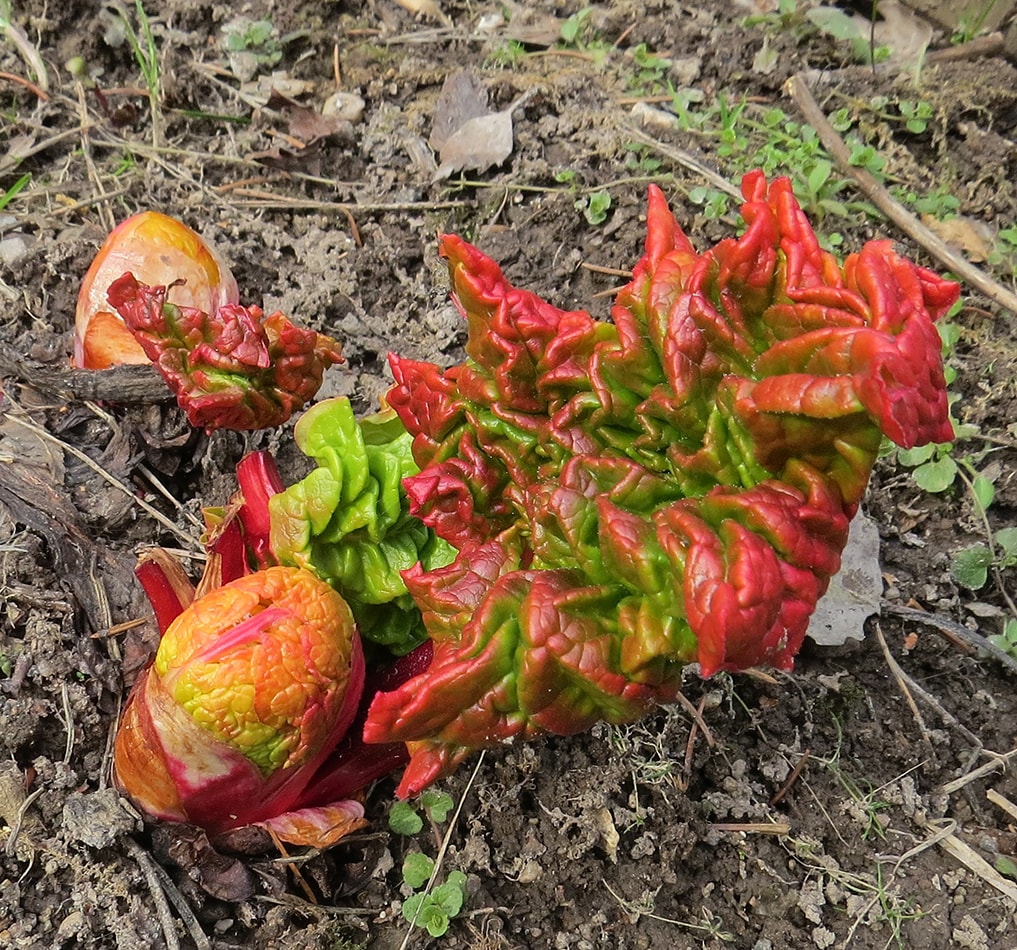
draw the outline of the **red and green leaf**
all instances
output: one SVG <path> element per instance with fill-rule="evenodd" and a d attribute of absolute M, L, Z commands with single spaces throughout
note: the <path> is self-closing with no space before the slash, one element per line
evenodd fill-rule
<path fill-rule="evenodd" d="M 680 666 L 697 661 L 705 674 L 763 663 L 788 668 L 801 645 L 811 612 L 835 571 L 883 434 L 906 446 L 951 438 L 936 320 L 957 300 L 958 287 L 898 256 L 888 242 L 872 242 L 842 264 L 822 250 L 786 179 L 768 182 L 757 171 L 743 181 L 745 232 L 697 255 L 656 188 L 651 187 L 646 252 L 615 302 L 611 324 L 557 308 L 510 286 L 495 263 L 457 237 L 442 238 L 456 303 L 468 321 L 467 361 L 443 373 L 435 366 L 392 358 L 396 384 L 388 399 L 410 433 L 419 473 L 404 479 L 412 512 L 459 551 L 454 563 L 433 570 L 419 565 L 404 575 L 436 646 L 429 669 L 373 701 L 364 731 L 368 741 L 407 741 L 412 758 L 399 791 L 412 794 L 473 750 L 508 738 L 582 730 L 596 720 L 621 721 L 673 696 Z"/>

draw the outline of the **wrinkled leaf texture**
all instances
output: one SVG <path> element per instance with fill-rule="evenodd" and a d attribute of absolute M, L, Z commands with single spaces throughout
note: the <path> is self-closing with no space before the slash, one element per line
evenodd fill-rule
<path fill-rule="evenodd" d="M 496 263 L 456 236 L 443 237 L 455 302 L 468 321 L 467 361 L 448 370 L 392 356 L 396 385 L 387 397 L 413 438 L 413 455 L 421 470 L 404 481 L 412 513 L 459 550 L 453 563 L 430 571 L 418 565 L 403 574 L 434 642 L 434 660 L 425 672 L 372 702 L 364 734 L 367 741 L 406 741 L 412 757 L 398 792 L 413 795 L 476 749 L 514 738 L 586 730 L 594 721 L 630 721 L 677 694 L 682 666 L 697 661 L 704 675 L 763 664 L 790 669 L 817 601 L 835 571 L 883 434 L 905 447 L 952 438 L 936 320 L 957 300 L 958 287 L 898 256 L 889 241 L 872 241 L 842 264 L 822 250 L 786 179 L 767 182 L 760 171 L 743 180 L 745 232 L 699 255 L 678 226 L 660 189 L 650 187 L 646 251 L 612 309 L 613 324 L 580 311 L 566 312 L 508 284 Z"/>
<path fill-rule="evenodd" d="M 313 398 L 321 385 L 324 370 L 343 361 L 338 343 L 323 334 L 298 327 L 278 310 L 266 317 L 260 307 L 227 303 L 210 314 L 197 308 L 172 304 L 166 299 L 168 287 L 144 285 L 128 271 L 110 285 L 106 296 L 175 394 L 191 425 L 211 429 L 253 430 L 281 425 Z"/>
<path fill-rule="evenodd" d="M 336 588 L 350 605 L 362 636 L 399 656 L 407 653 L 427 638 L 420 616 L 401 574 L 416 563 L 427 569 L 450 562 L 456 551 L 406 510 L 402 480 L 419 471 L 411 455 L 410 436 L 391 410 L 357 420 L 348 399 L 339 397 L 318 403 L 302 415 L 293 430 L 297 446 L 318 464 L 305 478 L 271 497 L 267 503 L 271 523 L 270 550 L 279 563 L 306 568 Z"/>

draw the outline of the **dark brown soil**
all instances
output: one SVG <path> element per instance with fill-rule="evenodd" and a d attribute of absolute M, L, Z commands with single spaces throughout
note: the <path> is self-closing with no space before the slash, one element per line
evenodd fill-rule
<path fill-rule="evenodd" d="M 848 48 L 811 28 L 803 16 L 745 24 L 763 2 L 696 4 L 610 0 L 589 14 L 576 44 L 510 46 L 502 15 L 515 4 L 442 2 L 443 21 L 414 16 L 392 0 L 243 4 L 245 16 L 272 20 L 279 56 L 243 85 L 223 48 L 223 27 L 239 7 L 194 0 L 147 4 L 158 55 L 160 122 L 154 122 L 139 68 L 111 13 L 74 1 L 15 4 L 14 19 L 48 67 L 47 94 L 11 42 L 0 42 L 0 238 L 0 372 L 3 388 L 0 446 L 0 947 L 396 948 L 433 942 L 401 917 L 403 855 L 412 848 L 435 854 L 449 822 L 407 839 L 387 830 L 394 782 L 380 781 L 369 796 L 370 831 L 322 856 L 237 858 L 216 856 L 186 828 L 145 825 L 110 787 L 110 739 L 129 683 L 150 656 L 156 634 L 131 568 L 141 547 L 184 543 L 135 503 L 141 497 L 194 540 L 201 506 L 229 498 L 235 462 L 252 447 L 277 450 L 286 475 L 299 474 L 289 431 L 251 435 L 193 433 L 153 376 L 131 373 L 103 382 L 67 370 L 77 286 L 112 222 L 148 207 L 182 218 L 228 256 L 246 298 L 341 338 L 348 362 L 328 375 L 322 396 L 346 394 L 368 412 L 388 386 L 387 351 L 447 364 L 461 357 L 464 329 L 446 297 L 434 235 L 457 231 L 500 262 L 511 280 L 563 306 L 606 316 L 617 277 L 584 266 L 629 269 L 641 252 L 647 182 L 659 181 L 693 241 L 703 247 L 735 232 L 736 214 L 710 215 L 692 193 L 708 183 L 674 154 L 691 153 L 736 185 L 769 108 L 797 117 L 783 84 L 796 70 L 824 70 L 814 88 L 826 114 L 845 108 L 900 193 L 954 195 L 954 212 L 984 239 L 995 279 L 1013 285 L 1017 253 L 998 233 L 1017 221 L 1017 71 L 1001 57 L 971 59 L 909 72 L 858 69 Z M 1017 855 L 1017 820 L 986 795 L 1017 801 L 1015 773 L 996 757 L 1017 747 L 1017 696 L 1013 669 L 969 644 L 1001 630 L 1017 588 L 1012 566 L 973 592 L 952 579 L 951 556 L 986 535 L 961 478 L 939 495 L 922 492 L 891 455 L 878 466 L 866 506 L 881 533 L 885 607 L 860 644 L 804 650 L 793 675 L 688 677 L 687 702 L 631 726 L 489 752 L 440 786 L 464 805 L 441 866 L 468 874 L 467 904 L 435 946 L 484 948 L 995 948 L 1017 946 L 1016 881 L 989 873 Z M 996 482 L 991 528 L 1015 525 L 1015 315 L 967 289 L 953 365 L 956 416 L 978 431 L 953 451 Z M 526 95 L 514 114 L 514 151 L 502 165 L 435 182 L 427 139 L 444 76 L 461 67 L 476 71 L 497 110 Z M 669 110 L 668 85 L 702 91 L 701 112 L 721 96 L 752 111 L 756 131 L 733 149 L 714 131 L 641 125 L 633 104 Z M 849 212 L 815 208 L 816 228 L 851 250 L 872 236 L 890 236 L 923 265 L 943 269 L 890 224 L 857 208 L 860 195 L 849 185 L 836 195 Z M 316 142 L 283 112 L 264 108 L 274 69 L 276 87 L 316 110 L 337 89 L 363 98 L 363 115 Z M 513 29 L 579 13 L 581 4 L 566 1 L 513 17 Z M 605 220 L 592 225 L 576 205 L 601 189 L 612 197 Z M 927 128 L 910 131 L 900 119 L 902 101 L 931 105 Z M 894 611 L 905 604 L 965 629 L 965 639 Z M 673 63 L 647 76 L 639 58 L 646 48 Z M 80 55 L 87 79 L 76 83 L 64 64 Z M 912 686 L 889 666 L 877 628 Z M 966 785 L 954 781 L 994 762 Z"/>

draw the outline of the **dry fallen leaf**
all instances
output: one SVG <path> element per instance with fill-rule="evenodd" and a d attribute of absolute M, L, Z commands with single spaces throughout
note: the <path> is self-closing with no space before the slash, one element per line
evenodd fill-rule
<path fill-rule="evenodd" d="M 440 151 L 452 135 L 469 120 L 490 114 L 487 92 L 476 73 L 465 70 L 459 70 L 448 75 L 444 82 L 436 105 L 428 144 L 436 151 Z"/>
<path fill-rule="evenodd" d="M 513 130 L 511 113 L 507 110 L 469 120 L 448 139 L 440 152 L 441 163 L 434 177 L 436 181 L 446 178 L 457 171 L 465 169 L 481 171 L 501 163 L 511 154 L 513 146 Z"/>
<path fill-rule="evenodd" d="M 864 512 L 859 511 L 852 522 L 848 542 L 842 555 L 841 569 L 832 579 L 828 590 L 819 601 L 809 624 L 808 635 L 818 644 L 826 646 L 843 645 L 848 639 L 863 640 L 865 620 L 879 610 L 882 593 L 882 577 L 879 560 L 880 540 L 877 525 Z"/>
<path fill-rule="evenodd" d="M 332 136 L 352 138 L 351 122 L 339 115 L 325 116 L 312 107 L 303 104 L 273 88 L 265 107 L 280 112 L 287 120 L 289 134 L 307 144 Z"/>
<path fill-rule="evenodd" d="M 984 225 L 972 219 L 964 217 L 957 217 L 941 220 L 930 215 L 923 215 L 921 219 L 923 224 L 949 245 L 962 251 L 970 261 L 976 263 L 985 261 L 990 253 L 989 245 L 981 232 Z"/>
<path fill-rule="evenodd" d="M 476 76 L 468 71 L 459 71 L 446 78 L 436 107 L 429 144 L 439 152 L 440 163 L 433 180 L 442 180 L 457 171 L 466 169 L 481 171 L 501 163 L 511 154 L 513 147 L 513 127 L 510 109 L 494 113 L 488 111 L 486 91 Z"/>

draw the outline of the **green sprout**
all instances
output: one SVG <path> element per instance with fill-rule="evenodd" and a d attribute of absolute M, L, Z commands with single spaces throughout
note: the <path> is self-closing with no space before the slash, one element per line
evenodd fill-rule
<path fill-rule="evenodd" d="M 153 146 L 159 147 L 162 143 L 162 134 L 163 120 L 160 103 L 160 81 L 159 54 L 155 43 L 150 20 L 144 8 L 142 0 L 135 0 L 135 16 L 139 27 L 136 31 L 129 15 L 119 2 L 112 5 L 120 20 L 124 31 L 123 36 L 132 52 L 142 75 L 148 94 L 152 127 Z"/>
<path fill-rule="evenodd" d="M 606 219 L 612 203 L 610 193 L 601 189 L 579 198 L 574 203 L 577 210 L 581 210 L 588 224 L 595 226 L 602 224 Z"/>
<path fill-rule="evenodd" d="M 402 909 L 403 917 L 413 925 L 423 926 L 433 938 L 441 937 L 447 932 L 451 919 L 460 913 L 467 897 L 466 876 L 462 871 L 453 870 L 443 883 L 414 893 L 403 902 Z M 433 869 L 433 861 L 421 852 L 408 854 L 403 866 L 404 881 L 413 888 L 412 881 L 424 882 L 430 879 Z M 420 877 L 426 869 L 426 876 Z"/>
<path fill-rule="evenodd" d="M 423 817 L 410 803 L 400 800 L 393 804 L 389 814 L 389 827 L 394 833 L 406 836 L 417 835 L 423 828 Z M 432 823 L 439 824 L 445 821 L 454 804 L 452 797 L 445 792 L 428 789 L 422 793 L 419 800 L 421 808 Z"/>

